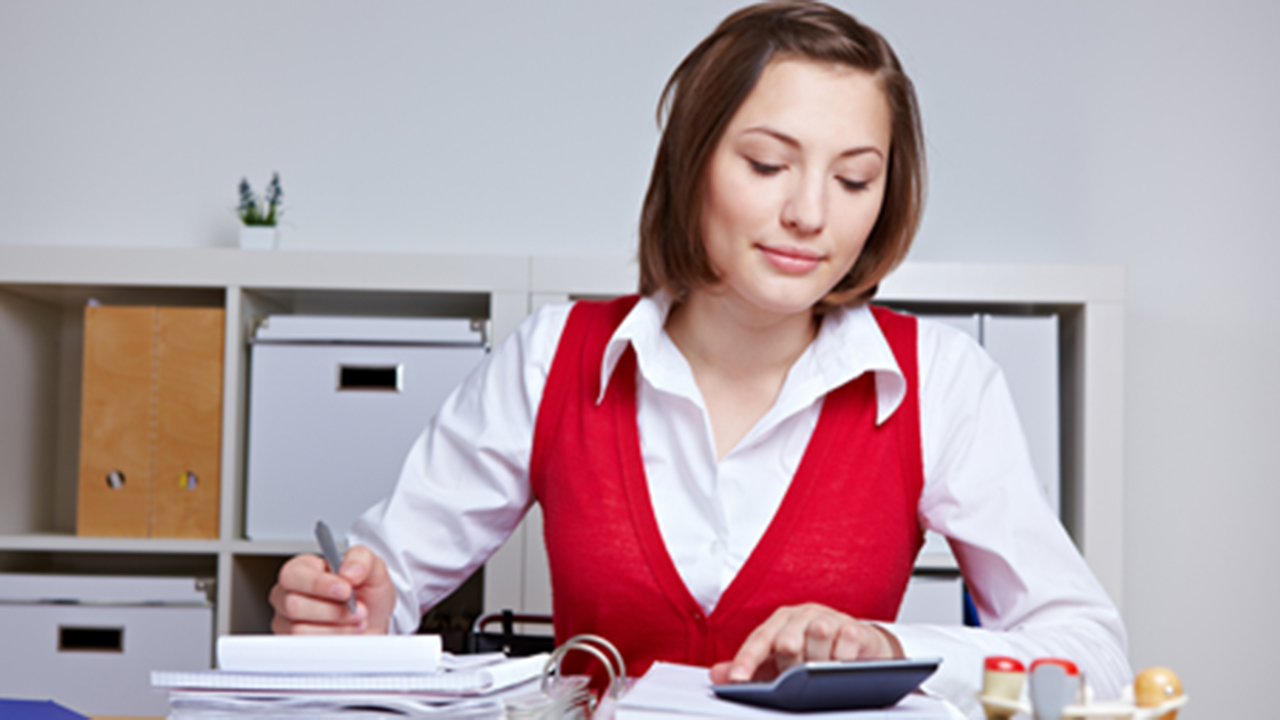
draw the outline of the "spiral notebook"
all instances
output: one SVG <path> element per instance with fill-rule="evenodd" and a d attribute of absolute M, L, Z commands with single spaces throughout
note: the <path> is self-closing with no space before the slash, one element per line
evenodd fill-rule
<path fill-rule="evenodd" d="M 504 660 L 488 665 L 431 673 L 335 673 L 194 671 L 152 671 L 151 684 L 154 689 L 167 691 L 204 690 L 231 692 L 379 692 L 424 693 L 457 696 L 484 694 L 513 686 L 538 677 L 547 663 L 548 656 L 544 655 Z"/>

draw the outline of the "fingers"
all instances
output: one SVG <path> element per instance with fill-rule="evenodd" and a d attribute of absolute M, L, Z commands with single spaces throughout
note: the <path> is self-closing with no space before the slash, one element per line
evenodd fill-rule
<path fill-rule="evenodd" d="M 790 608 L 781 608 L 749 635 L 730 664 L 726 678 L 730 682 L 740 682 L 752 680 L 767 662 L 775 657 L 775 653 L 795 655 L 800 649 L 778 646 L 787 640 L 779 636 L 789 619 Z M 775 667 L 764 668 L 766 675 L 770 668 L 776 672 L 781 671 Z"/>
<path fill-rule="evenodd" d="M 330 624 L 351 622 L 351 614 L 346 603 L 284 590 L 281 586 L 277 585 L 270 595 L 271 604 L 277 613 L 294 622 L 306 622 Z"/>
<path fill-rule="evenodd" d="M 315 555 L 299 555 L 286 562 L 279 572 L 277 584 L 270 590 L 269 601 L 275 612 L 272 624 L 273 632 L 280 634 L 346 633 L 363 631 L 367 613 L 357 606 L 357 612 L 353 615 L 345 605 L 355 586 L 347 578 L 330 573 L 324 560 Z"/>
<path fill-rule="evenodd" d="M 298 593 L 317 598 L 326 598 L 343 602 L 350 595 L 352 584 L 345 579 L 329 572 L 327 564 L 324 559 L 315 555 L 305 554 L 296 556 L 285 563 L 278 576 L 278 585 L 290 593 Z"/>
<path fill-rule="evenodd" d="M 837 659 L 834 653 L 836 646 L 837 637 L 842 636 L 844 628 L 848 626 L 838 622 L 836 618 L 829 615 L 818 615 L 810 620 L 801 630 L 804 647 L 804 656 L 797 660 L 826 660 Z"/>
<path fill-rule="evenodd" d="M 884 654 L 880 646 L 881 638 L 874 625 L 859 623 L 855 625 L 845 625 L 840 628 L 836 641 L 833 645 L 831 659 L 838 660 L 854 660 L 862 658 L 883 658 Z"/>
<path fill-rule="evenodd" d="M 750 634 L 732 661 L 718 664 L 711 669 L 712 682 L 734 682 L 769 679 L 797 662 L 833 660 L 883 659 L 903 656 L 900 645 L 891 633 L 876 625 L 860 621 L 853 617 L 822 605 L 810 604 L 780 608 Z"/>
<path fill-rule="evenodd" d="M 878 645 L 874 655 L 864 651 L 861 657 L 873 657 L 883 659 L 902 659 L 906 657 L 903 647 L 897 637 L 886 628 L 877 624 L 868 623 L 863 625 L 878 636 Z"/>
<path fill-rule="evenodd" d="M 278 614 L 273 617 L 271 624 L 271 633 L 281 635 L 312 635 L 363 634 L 367 632 L 364 624 L 337 623 L 331 624 L 322 624 L 299 622 L 294 622 Z"/>

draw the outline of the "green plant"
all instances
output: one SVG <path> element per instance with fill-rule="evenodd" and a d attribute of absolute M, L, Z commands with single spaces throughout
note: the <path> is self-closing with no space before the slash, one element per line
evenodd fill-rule
<path fill-rule="evenodd" d="M 275 227 L 278 219 L 283 213 L 281 206 L 283 194 L 280 184 L 278 173 L 274 173 L 260 202 L 252 190 L 247 179 L 242 179 L 239 188 L 240 199 L 238 209 L 238 213 L 243 223 L 247 226 L 264 226 Z"/>

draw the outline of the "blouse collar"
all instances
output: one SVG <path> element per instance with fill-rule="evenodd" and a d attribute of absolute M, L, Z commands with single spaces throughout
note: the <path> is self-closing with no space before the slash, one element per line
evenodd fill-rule
<path fill-rule="evenodd" d="M 775 406 L 766 416 L 786 416 L 798 411 L 832 390 L 867 372 L 875 373 L 877 397 L 877 425 L 885 422 L 903 402 L 906 394 L 906 380 L 885 337 L 868 306 L 833 309 L 825 315 L 817 336 L 791 368 Z M 603 400 L 613 373 L 628 346 L 635 349 L 638 369 L 642 376 L 656 388 L 701 400 L 686 361 L 665 332 L 664 325 L 673 303 L 664 292 L 641 298 L 619 325 L 608 342 L 602 359 L 601 378 L 597 404 Z"/>

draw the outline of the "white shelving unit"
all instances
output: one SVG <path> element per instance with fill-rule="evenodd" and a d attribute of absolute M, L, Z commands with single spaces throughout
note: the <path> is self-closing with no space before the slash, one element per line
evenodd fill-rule
<path fill-rule="evenodd" d="M 534 307 L 572 297 L 611 296 L 634 291 L 636 263 L 615 258 L 382 254 L 376 253 L 0 246 L 0 429 L 0 571 L 91 573 L 182 574 L 217 578 L 216 633 L 266 632 L 270 614 L 264 598 L 283 559 L 314 548 L 304 543 L 258 542 L 243 539 L 247 339 L 256 320 L 269 313 L 488 318 L 495 342 L 506 336 Z M 227 310 L 220 523 L 218 540 L 79 538 L 75 532 L 83 307 L 91 298 L 110 304 L 213 306 Z M 1088 561 L 1118 604 L 1122 599 L 1122 467 L 1123 273 L 1118 268 L 907 264 L 885 282 L 879 299 L 912 308 L 1060 314 L 1062 347 L 1064 519 Z M 549 610 L 549 587 L 537 509 L 485 569 L 485 609 Z M 946 562 L 922 557 L 924 565 Z"/>
<path fill-rule="evenodd" d="M 528 313 L 528 258 L 245 251 L 229 249 L 133 249 L 0 246 L 0 428 L 0 555 L 0 570 L 51 572 L 119 572 L 205 576 L 217 578 L 216 627 L 218 634 L 267 631 L 271 614 L 264 601 L 280 564 L 290 555 L 315 549 L 306 543 L 251 542 L 243 535 L 244 461 L 248 338 L 256 320 L 270 313 L 487 318 L 495 338 L 506 335 Z M 219 538 L 204 541 L 76 537 L 75 530 L 83 308 L 91 298 L 106 304 L 221 306 L 227 310 L 220 519 Z"/>

